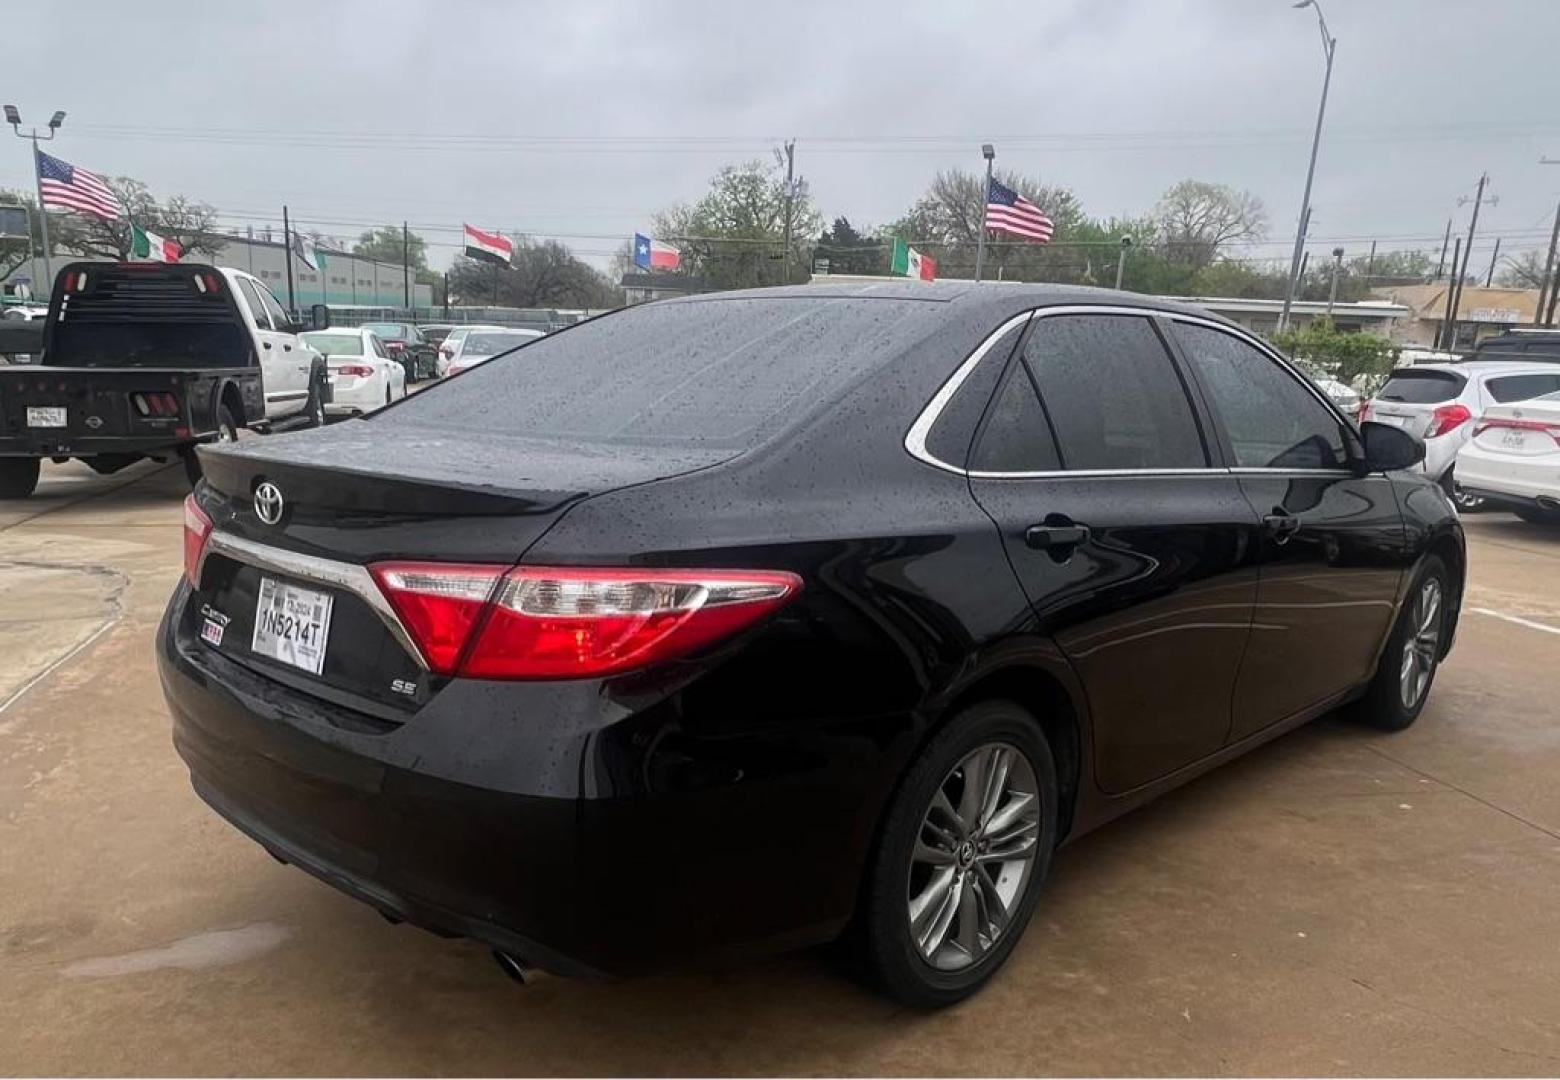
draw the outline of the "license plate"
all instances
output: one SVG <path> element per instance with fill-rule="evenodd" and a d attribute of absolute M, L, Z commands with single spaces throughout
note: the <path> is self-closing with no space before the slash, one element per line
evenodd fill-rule
<path fill-rule="evenodd" d="M 62 406 L 53 407 L 27 407 L 26 412 L 26 421 L 28 427 L 49 428 L 61 428 L 67 426 L 67 408 Z"/>
<path fill-rule="evenodd" d="M 262 576 L 257 601 L 251 650 L 257 654 L 294 666 L 318 676 L 323 672 L 333 600 L 331 595 Z"/>
<path fill-rule="evenodd" d="M 1526 433 L 1521 431 L 1507 430 L 1501 435 L 1501 443 L 1504 448 L 1511 449 L 1525 449 L 1527 441 Z"/>

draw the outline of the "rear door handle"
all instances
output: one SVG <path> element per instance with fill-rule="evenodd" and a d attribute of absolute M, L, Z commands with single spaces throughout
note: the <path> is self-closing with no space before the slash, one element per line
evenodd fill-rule
<path fill-rule="evenodd" d="M 1090 536 L 1090 530 L 1086 525 L 1069 524 L 1065 525 L 1032 525 L 1025 531 L 1025 542 L 1028 547 L 1038 550 L 1056 550 L 1073 548 L 1087 541 Z"/>
<path fill-rule="evenodd" d="M 272 343 L 268 341 L 263 343 L 264 349 L 268 350 L 272 349 Z"/>

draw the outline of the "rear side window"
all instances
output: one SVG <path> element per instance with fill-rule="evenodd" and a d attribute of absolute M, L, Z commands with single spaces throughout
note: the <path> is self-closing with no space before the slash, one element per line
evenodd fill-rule
<path fill-rule="evenodd" d="M 1560 373 L 1542 373 L 1537 374 L 1502 376 L 1485 381 L 1485 388 L 1494 400 L 1501 403 L 1527 400 L 1560 391 Z"/>
<path fill-rule="evenodd" d="M 1062 464 L 1067 470 L 1172 468 L 1201 468 L 1209 463 L 1187 395 L 1169 355 L 1148 318 L 1135 316 L 1070 315 L 1035 318 L 1022 358 L 1038 390 L 1059 447 Z"/>
<path fill-rule="evenodd" d="M 1047 420 L 1026 369 L 1022 363 L 1014 363 L 990 409 L 970 466 L 973 471 L 1010 473 L 1059 470 L 1061 464 Z"/>
<path fill-rule="evenodd" d="M 1460 374 L 1431 370 L 1415 370 L 1409 369 L 1396 372 L 1390 376 L 1377 395 L 1379 400 L 1416 404 L 1437 404 L 1454 400 L 1461 394 L 1467 379 Z"/>
<path fill-rule="evenodd" d="M 264 304 L 253 282 L 239 277 L 238 283 L 250 312 L 253 325 L 258 329 L 267 330 L 272 329 L 271 323 Z"/>
<path fill-rule="evenodd" d="M 1238 466 L 1248 468 L 1303 469 L 1337 469 L 1348 465 L 1347 448 L 1342 420 L 1300 380 L 1272 358 L 1233 335 L 1205 326 L 1174 322 L 1175 335 L 1222 420 Z"/>

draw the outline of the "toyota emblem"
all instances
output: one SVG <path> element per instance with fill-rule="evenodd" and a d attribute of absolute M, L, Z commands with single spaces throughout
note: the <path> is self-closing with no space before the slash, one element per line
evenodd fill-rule
<path fill-rule="evenodd" d="M 284 507 L 284 500 L 280 489 L 271 481 L 262 481 L 255 490 L 253 502 L 256 515 L 265 524 L 275 526 L 281 519 Z"/>

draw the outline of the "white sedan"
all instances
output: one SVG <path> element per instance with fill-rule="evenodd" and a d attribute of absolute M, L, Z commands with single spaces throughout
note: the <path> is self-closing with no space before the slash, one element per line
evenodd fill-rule
<path fill-rule="evenodd" d="M 448 374 L 448 363 L 458 347 L 460 342 L 467 334 L 477 331 L 502 331 L 504 326 L 473 324 L 453 327 L 441 340 L 438 347 L 438 357 L 436 361 L 436 375 L 441 378 Z"/>
<path fill-rule="evenodd" d="M 1528 521 L 1560 526 L 1560 393 L 1553 393 L 1532 399 L 1489 406 L 1473 427 L 1473 438 L 1460 450 L 1456 462 L 1456 477 L 1462 488 L 1498 507 L 1509 509 Z"/>
<path fill-rule="evenodd" d="M 308 332 L 300 335 L 301 341 L 325 357 L 332 389 L 332 402 L 326 406 L 327 414 L 333 416 L 357 416 L 374 410 L 406 396 L 405 367 L 399 362 L 390 358 L 382 342 L 368 329 L 344 327 L 329 330 Z"/>
<path fill-rule="evenodd" d="M 473 330 L 458 339 L 452 354 L 444 364 L 444 375 L 453 375 L 487 361 L 545 335 L 542 331 L 529 329 L 499 328 L 491 329 Z"/>

